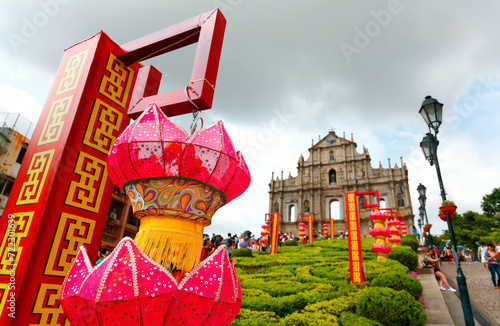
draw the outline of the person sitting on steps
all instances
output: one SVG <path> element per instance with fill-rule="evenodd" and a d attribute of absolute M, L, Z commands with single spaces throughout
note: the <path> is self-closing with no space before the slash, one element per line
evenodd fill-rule
<path fill-rule="evenodd" d="M 446 291 L 447 290 L 452 292 L 456 292 L 456 290 L 452 288 L 449 284 L 445 275 L 440 271 L 438 266 L 437 265 L 440 259 L 435 253 L 433 249 L 431 248 L 427 248 L 426 253 L 423 260 L 426 265 L 427 268 L 433 268 L 435 276 L 439 277 L 440 279 L 439 283 L 439 287 L 442 291 Z M 446 288 L 442 285 L 444 284 L 447 288 Z"/>

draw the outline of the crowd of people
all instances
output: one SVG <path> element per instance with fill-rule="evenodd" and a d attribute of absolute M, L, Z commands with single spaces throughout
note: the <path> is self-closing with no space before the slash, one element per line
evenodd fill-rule
<path fill-rule="evenodd" d="M 472 264 L 473 259 L 481 262 L 484 266 L 485 270 L 490 272 L 493 285 L 496 291 L 500 292 L 500 240 L 496 245 L 492 243 L 487 243 L 481 242 L 477 252 L 477 258 L 473 256 L 475 255 L 473 250 L 464 245 L 458 252 L 458 258 L 463 257 L 466 264 L 468 265 Z M 444 274 L 440 272 L 439 267 L 443 262 L 448 262 L 448 264 L 452 264 L 454 259 L 452 250 L 447 247 L 440 248 L 434 245 L 434 246 L 426 248 L 426 254 L 423 261 L 424 268 L 434 268 L 434 272 L 439 280 L 440 290 L 457 291 L 450 287 Z"/>

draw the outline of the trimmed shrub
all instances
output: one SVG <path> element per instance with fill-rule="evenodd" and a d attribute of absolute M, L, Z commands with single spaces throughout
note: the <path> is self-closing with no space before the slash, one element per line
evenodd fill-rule
<path fill-rule="evenodd" d="M 240 249 L 234 249 L 231 254 L 231 258 L 238 257 L 252 257 L 252 253 L 251 249 L 247 248 L 242 248 Z"/>
<path fill-rule="evenodd" d="M 288 240 L 284 242 L 280 245 L 283 246 L 298 246 L 298 242 L 294 240 Z"/>
<path fill-rule="evenodd" d="M 274 312 L 266 311 L 258 311 L 246 309 L 242 308 L 239 313 L 237 317 L 232 321 L 231 326 L 252 326 L 273 325 L 278 325 L 279 318 Z"/>
<path fill-rule="evenodd" d="M 421 303 L 413 298 L 407 291 L 397 291 L 389 288 L 381 287 L 370 287 L 361 294 L 357 301 L 356 310 L 357 314 L 370 319 L 375 320 L 383 325 L 403 325 L 426 326 L 427 316 Z"/>
<path fill-rule="evenodd" d="M 387 257 L 387 258 L 399 261 L 402 264 L 408 267 L 410 271 L 416 271 L 416 269 L 418 265 L 418 255 L 409 247 L 404 246 L 406 247 L 399 247 L 393 248 L 391 252 Z"/>
<path fill-rule="evenodd" d="M 380 322 L 374 321 L 369 319 L 350 312 L 344 312 L 340 315 L 339 322 L 340 320 L 340 325 L 345 326 L 381 326 Z"/>
<path fill-rule="evenodd" d="M 398 291 L 403 290 L 407 291 L 411 295 L 417 300 L 421 297 L 423 288 L 421 283 L 414 277 L 407 274 L 403 274 L 395 272 L 388 272 L 390 273 L 385 273 L 378 276 L 371 282 L 370 286 L 384 287 L 391 288 Z"/>
<path fill-rule="evenodd" d="M 402 238 L 400 244 L 402 246 L 407 246 L 411 247 L 414 252 L 417 252 L 419 246 L 419 242 L 418 241 L 414 235 L 407 235 Z"/>
<path fill-rule="evenodd" d="M 347 311 L 354 312 L 356 308 L 356 303 L 361 291 L 353 293 L 336 298 L 332 300 L 319 302 L 309 305 L 305 307 L 304 312 L 315 313 L 321 313 L 325 314 L 330 315 L 340 316 L 342 312 Z"/>
<path fill-rule="evenodd" d="M 337 316 L 332 315 L 317 313 L 309 313 L 295 312 L 282 320 L 282 324 L 279 325 L 290 326 L 337 326 L 339 325 Z"/>

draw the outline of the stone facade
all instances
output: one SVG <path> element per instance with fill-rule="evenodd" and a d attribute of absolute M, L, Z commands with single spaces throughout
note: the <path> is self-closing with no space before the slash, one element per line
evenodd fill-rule
<path fill-rule="evenodd" d="M 330 131 L 328 135 L 309 148 L 309 156 L 306 160 L 301 154 L 298 163 L 298 175 L 292 178 L 291 173 L 286 180 L 282 171 L 281 178 L 272 176 L 270 188 L 269 212 L 280 212 L 280 232 L 291 232 L 297 237 L 299 224 L 301 215 L 312 214 L 314 221 L 313 233 L 318 234 L 322 232 L 323 221 L 327 218 L 334 218 L 335 233 L 346 228 L 345 193 L 351 191 L 361 192 L 368 191 L 379 191 L 381 202 L 381 207 L 389 207 L 397 211 L 399 216 L 403 216 L 407 226 L 408 233 L 412 235 L 414 223 L 408 180 L 408 170 L 402 159 L 400 168 L 397 163 L 392 167 L 389 158 L 389 168 L 383 168 L 380 162 L 378 168 L 372 168 L 370 155 L 367 149 L 363 147 L 362 153 L 358 153 L 356 144 L 351 134 L 351 140 L 336 135 L 334 131 Z M 369 218 L 370 209 L 365 209 L 362 202 L 364 197 L 358 197 L 358 208 L 360 219 L 360 230 L 362 236 L 369 236 L 369 229 L 373 224 Z M 375 202 L 374 196 L 368 196 L 366 201 L 370 204 Z"/>

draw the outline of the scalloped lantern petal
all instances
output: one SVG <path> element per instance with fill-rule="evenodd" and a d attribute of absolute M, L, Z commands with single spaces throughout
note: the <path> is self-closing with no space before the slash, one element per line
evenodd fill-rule
<path fill-rule="evenodd" d="M 175 279 L 167 270 L 146 256 L 130 238 L 124 238 L 109 257 L 97 266 L 91 269 L 87 255 L 84 249 L 79 252 L 63 284 L 60 299 L 61 304 L 72 325 L 165 325 L 228 325 L 237 315 L 241 306 L 241 288 L 232 262 L 229 258 L 226 247 L 222 245 L 210 256 L 184 277 L 179 285 Z"/>
<path fill-rule="evenodd" d="M 212 126 L 200 130 L 190 137 L 183 129 L 169 120 L 156 104 L 150 104 L 140 117 L 129 126 L 117 139 L 110 152 L 107 162 L 110 177 L 115 184 L 121 188 L 132 180 L 158 178 L 179 178 L 192 179 L 204 184 L 211 186 L 225 194 L 227 203 L 242 194 L 250 184 L 250 173 L 241 153 L 235 151 L 234 146 L 221 121 L 216 121 Z"/>

